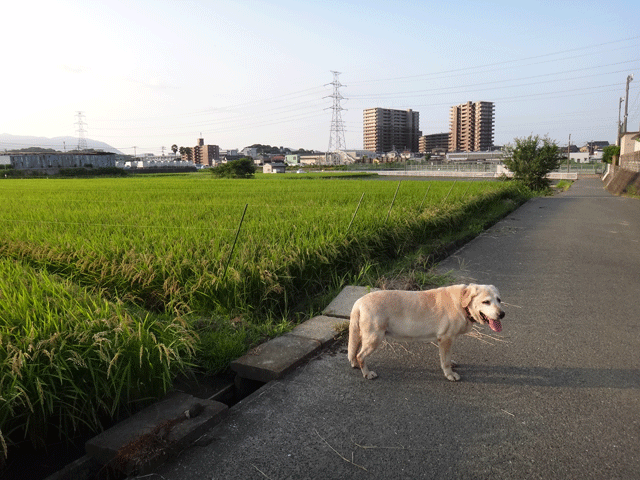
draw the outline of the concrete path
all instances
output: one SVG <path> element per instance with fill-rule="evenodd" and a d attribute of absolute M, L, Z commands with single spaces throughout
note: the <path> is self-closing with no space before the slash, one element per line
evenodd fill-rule
<path fill-rule="evenodd" d="M 369 382 L 349 366 L 344 347 L 324 351 L 300 367 L 271 382 L 228 411 L 228 416 L 176 459 L 155 470 L 165 480 L 219 479 L 368 479 L 372 478 L 539 479 L 638 479 L 640 468 L 640 247 L 640 201 L 608 195 L 598 179 L 579 180 L 569 191 L 551 198 L 535 198 L 442 263 L 440 269 L 451 272 L 457 282 L 495 283 L 508 305 L 501 336 L 460 338 L 453 347 L 462 380 L 456 383 L 447 381 L 440 370 L 436 348 L 430 344 L 389 344 L 373 355 L 370 362 L 380 377 Z"/>

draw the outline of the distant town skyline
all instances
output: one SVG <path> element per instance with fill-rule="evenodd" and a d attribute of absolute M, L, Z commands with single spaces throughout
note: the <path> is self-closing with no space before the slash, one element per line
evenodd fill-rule
<path fill-rule="evenodd" d="M 25 3 L 13 2 L 4 7 L 6 21 L 0 33 L 4 46 L 0 134 L 49 137 L 78 136 L 77 111 L 83 111 L 85 138 L 102 141 L 127 154 L 169 152 L 171 145 L 193 146 L 200 137 L 222 149 L 241 149 L 254 143 L 325 151 L 329 144 L 331 120 L 332 70 L 340 73 L 346 149 L 363 148 L 363 111 L 370 108 L 411 109 L 419 114 L 422 135 L 449 132 L 449 107 L 472 100 L 495 104 L 495 145 L 502 145 L 529 134 L 546 135 L 562 146 L 570 142 L 579 146 L 593 140 L 614 142 L 628 75 L 635 73 L 627 104 L 629 130 L 640 130 L 640 37 L 634 17 L 636 2 L 616 0 L 609 2 L 474 2 L 362 1 L 310 2 L 276 0 L 257 2 L 195 0 L 191 2 L 136 0 L 126 2 L 36 1 Z M 15 148 L 0 143 L 0 150 Z"/>

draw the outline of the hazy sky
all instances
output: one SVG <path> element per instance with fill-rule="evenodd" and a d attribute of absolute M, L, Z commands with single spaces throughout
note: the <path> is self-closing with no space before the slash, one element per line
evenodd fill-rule
<path fill-rule="evenodd" d="M 637 1 L 415 1 L 391 0 L 315 1 L 204 1 L 130 0 L 124 1 L 28 0 L 7 2 L 2 6 L 0 133 L 51 137 L 77 134 L 76 111 L 83 111 L 87 138 L 103 141 L 127 153 L 161 153 L 161 146 L 193 146 L 202 133 L 206 143 L 219 145 L 223 149 L 241 148 L 256 143 L 320 150 L 328 148 L 331 122 L 332 71 L 339 71 L 347 148 L 362 148 L 362 110 L 374 107 L 412 109 L 420 112 L 420 128 L 424 134 L 447 132 L 450 106 L 471 101 L 495 102 L 495 143 L 500 145 L 530 134 L 546 135 L 565 146 L 570 133 L 572 143 L 582 145 L 591 140 L 615 141 L 620 97 L 624 97 L 627 74 L 637 74 L 630 86 L 628 130 L 640 129 L 640 36 Z"/>

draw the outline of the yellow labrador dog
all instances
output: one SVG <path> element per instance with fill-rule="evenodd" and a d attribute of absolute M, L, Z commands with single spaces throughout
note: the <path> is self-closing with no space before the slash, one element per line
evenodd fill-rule
<path fill-rule="evenodd" d="M 423 291 L 382 290 L 369 293 L 355 302 L 350 315 L 348 350 L 348 358 L 353 368 L 360 368 L 364 377 L 372 380 L 378 375 L 367 368 L 366 359 L 380 344 L 386 336 L 400 341 L 417 340 L 438 342 L 441 366 L 446 378 L 451 381 L 458 381 L 461 377 L 452 370 L 451 346 L 456 336 L 469 332 L 474 323 L 488 324 L 493 331 L 500 332 L 502 328 L 500 321 L 504 316 L 499 292 L 494 285 L 456 285 Z"/>

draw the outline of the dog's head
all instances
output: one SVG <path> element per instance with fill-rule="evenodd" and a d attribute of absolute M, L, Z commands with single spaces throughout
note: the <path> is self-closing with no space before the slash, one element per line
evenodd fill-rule
<path fill-rule="evenodd" d="M 477 322 L 483 324 L 488 324 L 492 330 L 499 332 L 503 329 L 500 320 L 506 315 L 502 309 L 502 305 L 500 295 L 496 287 L 492 285 L 482 285 L 470 284 L 463 289 L 461 303 L 462 307 L 467 309 L 469 315 Z"/>

